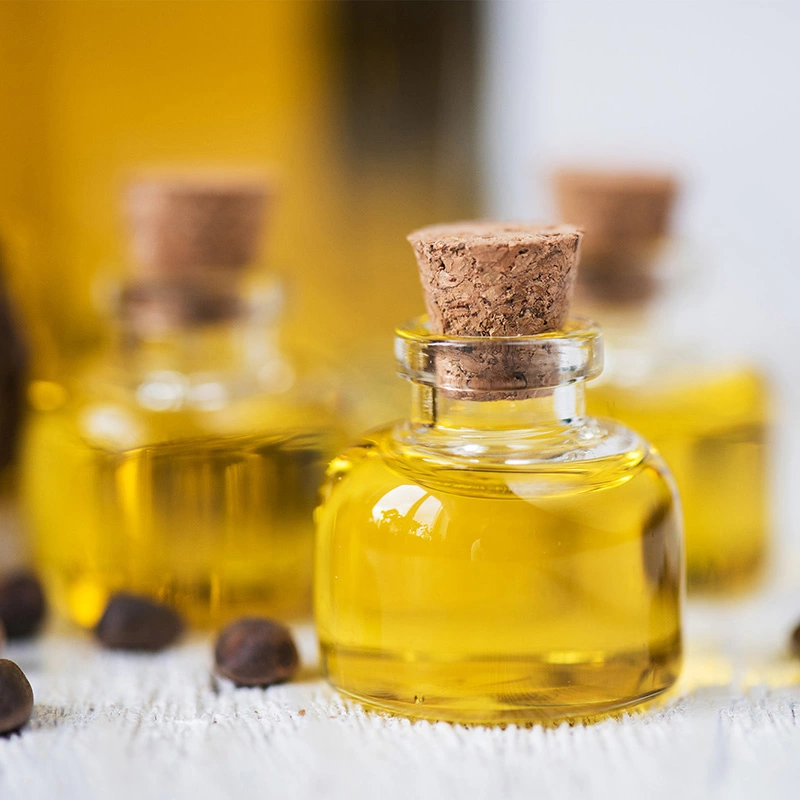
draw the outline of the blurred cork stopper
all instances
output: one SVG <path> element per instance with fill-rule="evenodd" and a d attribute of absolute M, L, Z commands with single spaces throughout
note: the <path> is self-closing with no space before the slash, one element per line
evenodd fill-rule
<path fill-rule="evenodd" d="M 131 279 L 120 296 L 120 312 L 134 330 L 145 335 L 182 327 L 210 324 L 232 319 L 242 311 L 238 279 L 245 269 L 258 262 L 267 206 L 274 193 L 274 184 L 265 173 L 257 172 L 213 172 L 196 170 L 191 172 L 140 175 L 129 182 L 124 193 L 124 208 L 128 226 L 132 265 Z"/>
<path fill-rule="evenodd" d="M 679 186 L 674 177 L 665 173 L 640 171 L 636 172 L 577 170 L 561 170 L 554 175 L 554 185 L 560 218 L 579 224 L 585 230 L 580 281 L 577 286 L 579 297 L 614 303 L 637 303 L 648 300 L 657 290 L 657 279 L 653 272 L 660 250 L 660 245 L 669 232 L 672 213 Z"/>
<path fill-rule="evenodd" d="M 196 173 L 170 177 L 144 177 L 131 181 L 127 187 L 124 200 L 135 272 L 141 278 L 178 282 L 206 276 L 237 273 L 258 260 L 267 204 L 272 194 L 272 184 L 262 175 L 206 174 Z"/>
<path fill-rule="evenodd" d="M 464 337 L 508 337 L 531 336 L 560 328 L 568 317 L 578 262 L 582 231 L 572 225 L 542 226 L 512 223 L 464 222 L 424 228 L 407 236 L 416 254 L 432 332 Z M 436 367 L 438 378 L 451 396 L 485 400 L 516 399 L 533 396 L 546 384 L 550 367 L 542 361 L 541 354 L 500 343 L 442 357 Z"/>

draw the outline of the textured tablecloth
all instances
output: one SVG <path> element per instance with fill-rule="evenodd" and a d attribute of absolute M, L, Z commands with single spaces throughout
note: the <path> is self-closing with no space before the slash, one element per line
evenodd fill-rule
<path fill-rule="evenodd" d="M 33 642 L 10 646 L 5 653 L 27 672 L 37 697 L 34 718 L 22 735 L 0 740 L 0 799 L 59 798 L 307 798 L 377 797 L 386 800 L 414 798 L 679 798 L 797 797 L 800 790 L 800 664 L 786 655 L 786 637 L 800 613 L 800 593 L 786 590 L 727 605 L 691 605 L 687 613 L 688 655 L 681 684 L 660 707 L 585 726 L 485 728 L 419 723 L 367 713 L 340 698 L 320 680 L 315 667 L 315 643 L 310 627 L 297 630 L 305 667 L 297 682 L 268 689 L 237 689 L 210 676 L 211 644 L 199 637 L 156 657 L 103 652 L 87 636 L 53 631 Z"/>

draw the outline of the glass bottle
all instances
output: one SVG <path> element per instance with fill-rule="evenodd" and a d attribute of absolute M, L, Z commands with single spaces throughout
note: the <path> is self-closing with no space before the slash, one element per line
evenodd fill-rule
<path fill-rule="evenodd" d="M 561 216 L 586 227 L 575 307 L 602 322 L 606 344 L 606 366 L 603 376 L 588 390 L 587 403 L 591 413 L 619 419 L 645 435 L 658 449 L 675 477 L 684 510 L 688 588 L 721 593 L 750 587 L 762 576 L 769 541 L 769 508 L 767 486 L 769 392 L 762 375 L 750 365 L 715 352 L 704 338 L 697 337 L 690 313 L 700 290 L 692 281 L 684 253 L 669 238 L 669 219 L 678 187 L 674 179 L 665 174 L 592 171 L 563 171 L 555 178 Z"/>
<path fill-rule="evenodd" d="M 63 383 L 35 382 L 30 391 L 34 411 L 24 447 L 24 497 L 38 561 L 56 606 L 84 627 L 96 622 L 110 593 L 123 590 L 154 596 L 179 608 L 193 624 L 214 624 L 247 612 L 294 618 L 309 612 L 314 506 L 326 462 L 339 444 L 336 386 L 319 382 L 312 369 L 302 369 L 286 355 L 279 338 L 280 294 L 274 283 L 253 276 L 267 187 L 251 180 L 183 178 L 178 181 L 159 179 L 136 184 L 127 195 L 134 249 L 138 258 L 117 306 L 117 337 L 108 349 Z"/>
<path fill-rule="evenodd" d="M 664 464 L 639 435 L 616 423 L 587 416 L 584 409 L 585 382 L 601 372 L 601 338 L 595 325 L 575 318 L 558 329 L 532 336 L 462 336 L 434 333 L 423 317 L 395 332 L 398 373 L 413 384 L 411 418 L 378 429 L 332 461 L 317 518 L 315 610 L 324 673 L 337 689 L 371 707 L 413 717 L 471 723 L 519 722 L 586 716 L 621 708 L 657 695 L 675 682 L 681 662 L 682 545 L 679 505 Z M 477 365 L 485 365 L 466 383 L 463 376 Z"/>

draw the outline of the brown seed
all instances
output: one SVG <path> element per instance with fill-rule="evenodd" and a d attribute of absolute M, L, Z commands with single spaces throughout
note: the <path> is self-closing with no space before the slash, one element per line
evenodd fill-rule
<path fill-rule="evenodd" d="M 34 575 L 26 572 L 15 572 L 4 577 L 0 582 L 0 619 L 4 624 L 9 639 L 29 637 L 38 630 L 45 616 L 46 606 L 44 594 L 40 583 Z"/>
<path fill-rule="evenodd" d="M 800 659 L 800 624 L 794 630 L 791 636 L 790 643 L 790 649 L 792 654 Z"/>
<path fill-rule="evenodd" d="M 14 662 L 4 659 L 0 659 L 0 735 L 12 733 L 20 729 L 29 720 L 33 707 L 33 692 L 30 684 L 23 672 Z"/>
<path fill-rule="evenodd" d="M 267 686 L 289 680 L 295 673 L 299 665 L 299 656 L 290 632 L 285 626 L 271 620 L 259 618 L 245 618 L 230 624 L 220 633 L 215 650 L 216 671 L 220 675 L 229 679 L 239 686 Z"/>
<path fill-rule="evenodd" d="M 113 649 L 135 650 L 155 652 L 170 646 L 179 638 L 184 628 L 181 618 L 173 609 L 145 597 L 124 593 L 117 593 L 111 597 L 101 618 L 95 629 L 95 635 L 105 647 Z"/>

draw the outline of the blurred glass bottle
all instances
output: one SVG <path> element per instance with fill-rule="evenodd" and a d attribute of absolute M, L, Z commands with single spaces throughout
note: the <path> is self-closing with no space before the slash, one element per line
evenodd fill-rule
<path fill-rule="evenodd" d="M 256 612 L 293 618 L 308 611 L 312 541 L 312 512 L 327 457 L 338 444 L 335 385 L 322 384 L 293 364 L 279 345 L 280 289 L 256 275 L 260 235 L 268 194 L 267 182 L 254 176 L 193 176 L 138 180 L 129 186 L 126 199 L 134 265 L 116 303 L 117 336 L 107 350 L 67 382 L 33 382 L 30 394 L 35 411 L 24 448 L 23 491 L 38 559 L 56 604 L 81 625 L 94 625 L 110 593 L 121 589 L 151 595 L 177 606 L 194 624 L 210 624 L 238 614 Z"/>
<path fill-rule="evenodd" d="M 576 295 L 577 310 L 601 321 L 606 335 L 606 370 L 588 392 L 587 403 L 590 413 L 620 419 L 649 438 L 663 454 L 678 484 L 685 516 L 687 575 L 690 588 L 714 591 L 734 590 L 752 585 L 762 573 L 768 544 L 769 518 L 767 487 L 767 430 L 769 415 L 768 391 L 761 376 L 753 369 L 703 351 L 705 343 L 690 334 L 701 328 L 684 317 L 684 303 L 689 275 L 674 243 L 669 240 L 669 222 L 677 190 L 675 179 L 665 174 L 564 170 L 554 176 L 560 218 L 583 226 L 586 232 Z"/>

